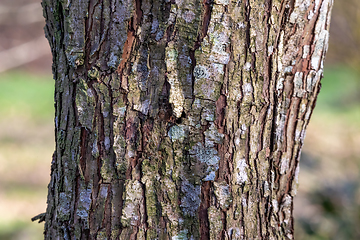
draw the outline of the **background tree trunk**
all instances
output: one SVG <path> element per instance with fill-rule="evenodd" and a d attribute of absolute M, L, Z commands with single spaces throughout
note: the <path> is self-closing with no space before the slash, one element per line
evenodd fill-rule
<path fill-rule="evenodd" d="M 95 0 L 73 1 L 42 0 L 46 21 L 45 31 L 53 53 L 53 70 L 55 82 L 55 123 L 56 149 L 53 156 L 51 179 L 49 188 L 44 239 L 293 239 L 292 209 L 299 172 L 299 156 L 305 133 L 320 87 L 324 56 L 326 52 L 332 0 L 219 0 L 211 1 L 187 0 L 163 1 L 141 0 Z"/>

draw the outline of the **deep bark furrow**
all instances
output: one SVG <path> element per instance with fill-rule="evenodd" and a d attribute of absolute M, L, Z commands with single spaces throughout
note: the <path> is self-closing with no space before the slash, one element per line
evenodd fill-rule
<path fill-rule="evenodd" d="M 201 190 L 201 202 L 199 208 L 199 218 L 200 224 L 199 222 L 200 228 L 200 239 L 202 240 L 206 240 L 210 238 L 209 225 L 208 213 L 208 209 L 210 205 L 210 191 L 211 183 L 209 181 L 202 183 Z"/>

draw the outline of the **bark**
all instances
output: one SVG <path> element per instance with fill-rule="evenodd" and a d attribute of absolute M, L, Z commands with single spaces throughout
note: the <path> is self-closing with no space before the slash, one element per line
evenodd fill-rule
<path fill-rule="evenodd" d="M 298 181 L 300 152 L 305 136 L 305 131 L 315 104 L 323 71 L 323 61 L 327 48 L 330 17 L 333 0 L 213 0 L 178 0 L 174 1 L 130 0 L 95 0 L 73 1 L 42 0 L 46 21 L 45 31 L 52 50 L 55 85 L 55 125 L 56 147 L 53 157 L 45 221 L 45 239 L 275 239 L 293 239 L 293 224 L 292 209 Z"/>

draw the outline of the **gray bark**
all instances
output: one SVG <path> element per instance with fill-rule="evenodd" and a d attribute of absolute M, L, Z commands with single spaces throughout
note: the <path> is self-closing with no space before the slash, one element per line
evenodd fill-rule
<path fill-rule="evenodd" d="M 221 0 L 209 1 L 189 0 L 163 1 L 141 0 L 93 0 L 73 1 L 42 0 L 46 21 L 45 31 L 53 53 L 53 71 L 55 82 L 55 123 L 56 149 L 53 156 L 45 222 L 45 239 L 293 239 L 293 224 L 292 209 L 298 181 L 300 152 L 306 129 L 320 89 L 324 57 L 327 49 L 332 0 L 242 0 L 237 1 Z"/>

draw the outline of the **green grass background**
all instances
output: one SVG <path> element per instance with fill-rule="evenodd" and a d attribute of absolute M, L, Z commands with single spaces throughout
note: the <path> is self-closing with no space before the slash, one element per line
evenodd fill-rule
<path fill-rule="evenodd" d="M 40 213 L 45 211 L 46 205 L 47 185 L 50 179 L 50 165 L 52 153 L 54 149 L 54 132 L 53 128 L 54 106 L 54 82 L 51 75 L 39 75 L 23 72 L 8 72 L 0 74 L 0 214 L 0 240 L 37 240 L 42 239 L 43 224 L 31 223 L 30 218 Z"/>
<path fill-rule="evenodd" d="M 24 117 L 36 122 L 41 121 L 46 121 L 53 118 L 54 107 L 53 102 L 54 82 L 51 76 L 45 75 L 38 75 L 22 72 L 9 72 L 0 74 L 0 114 L 1 118 L 18 117 Z"/>

